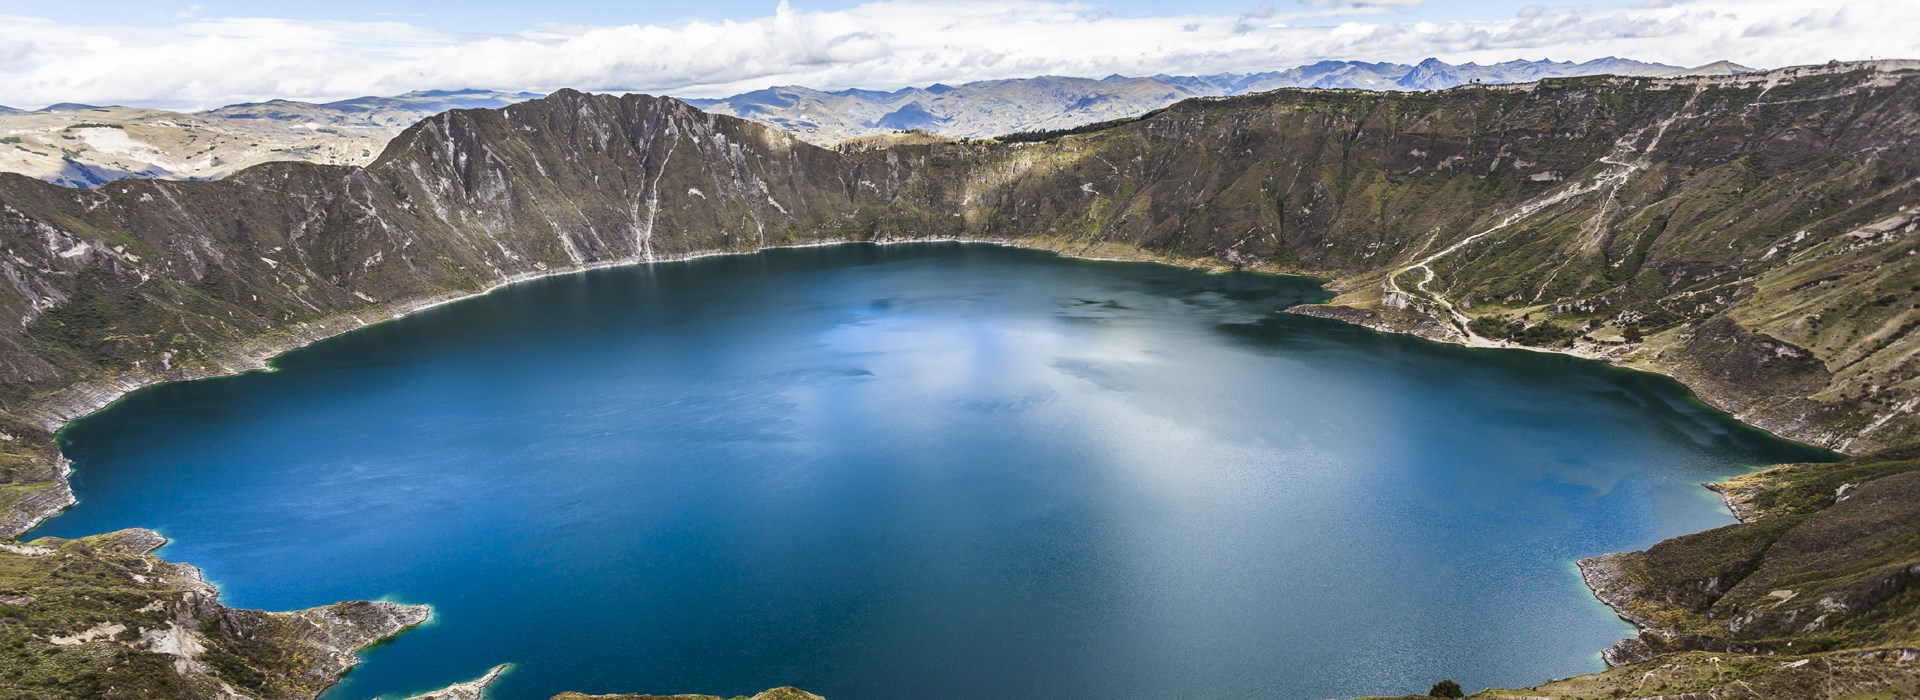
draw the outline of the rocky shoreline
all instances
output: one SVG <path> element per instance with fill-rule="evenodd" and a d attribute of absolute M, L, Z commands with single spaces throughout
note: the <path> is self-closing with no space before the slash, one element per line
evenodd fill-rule
<path fill-rule="evenodd" d="M 1690 367 L 1670 360 L 1676 354 L 1656 348 L 1579 345 L 1569 348 L 1546 348 L 1514 343 L 1489 344 L 1472 342 L 1456 330 L 1428 314 L 1391 308 L 1380 309 L 1334 304 L 1319 304 L 1290 307 L 1288 313 L 1349 323 L 1380 332 L 1409 335 L 1435 342 L 1486 349 L 1504 349 L 1559 354 L 1609 364 L 1619 368 L 1658 374 L 1679 382 L 1704 404 L 1743 423 L 1790 440 L 1844 453 L 1854 437 L 1824 429 L 1811 418 L 1811 409 L 1798 399 L 1774 404 L 1761 396 L 1757 387 L 1743 387 L 1712 381 Z"/>
<path fill-rule="evenodd" d="M 333 337 L 446 304 L 476 298 L 519 283 L 610 268 L 686 261 L 721 255 L 751 255 L 768 250 L 854 244 L 894 245 L 936 243 L 960 243 L 993 245 L 1051 252 L 1075 259 L 1114 262 L 1149 262 L 1193 269 L 1228 269 L 1212 262 L 1157 255 L 1141 249 L 1110 246 L 1073 248 L 1039 239 L 1010 239 L 943 237 L 883 238 L 874 240 L 828 239 L 793 245 L 774 245 L 748 250 L 711 250 L 651 259 L 629 259 L 507 276 L 475 292 L 439 295 L 419 300 L 397 302 L 296 325 L 267 338 L 258 338 L 226 350 L 208 367 L 170 369 L 157 373 L 128 373 L 105 379 L 79 383 L 36 401 L 24 413 L 42 429 L 55 435 L 70 422 L 102 410 L 133 391 L 165 383 L 202 380 L 271 369 L 270 361 L 278 356 Z M 0 537 L 18 537 L 77 503 L 66 476 L 71 470 L 71 462 L 61 454 L 57 471 L 62 475 L 45 491 L 0 514 Z M 1260 269 L 1270 274 L 1299 274 L 1272 269 Z"/>
<path fill-rule="evenodd" d="M 719 255 L 748 254 L 774 249 L 865 243 L 888 245 L 927 243 L 974 243 L 1047 251 L 1075 259 L 1123 262 L 1149 262 L 1193 269 L 1244 269 L 1221 261 L 1177 258 L 1127 246 L 1083 244 L 1077 247 L 1041 238 L 900 237 L 869 240 L 825 239 L 802 244 L 767 246 L 751 250 L 710 250 L 653 259 L 630 259 L 512 275 L 496 281 L 479 291 L 439 295 L 419 300 L 397 302 L 296 325 L 268 338 L 258 338 L 226 351 L 209 366 L 150 373 L 128 373 L 106 379 L 77 384 L 34 402 L 26 414 L 48 433 L 57 433 L 71 421 L 99 411 L 133 391 L 163 383 L 198 380 L 270 369 L 270 360 L 285 353 L 346 333 L 441 305 L 482 296 L 502 288 L 529 281 L 608 268 L 690 260 Z M 1518 344 L 1498 347 L 1569 355 L 1635 370 L 1654 372 L 1681 381 L 1703 401 L 1745 423 L 1790 439 L 1828 447 L 1837 440 L 1833 435 L 1810 433 L 1805 419 L 1783 420 L 1740 410 L 1748 403 L 1716 393 L 1706 393 L 1657 360 L 1638 360 L 1621 351 L 1607 352 L 1532 347 Z M 1306 304 L 1285 309 L 1287 313 L 1338 321 L 1382 332 L 1416 336 L 1434 342 L 1473 346 L 1456 330 L 1428 314 L 1393 308 L 1365 308 L 1336 304 Z M 0 537 L 18 537 L 77 502 L 65 475 L 71 470 L 63 454 L 57 467 L 61 476 L 45 491 L 0 514 Z M 1249 270 L 1261 273 L 1316 276 L 1260 265 Z"/>
<path fill-rule="evenodd" d="M 599 269 L 688 260 L 717 255 L 757 253 L 768 249 L 864 243 L 883 245 L 930 243 L 974 243 L 1042 250 L 1077 259 L 1160 263 L 1193 269 L 1241 269 L 1223 262 L 1175 258 L 1123 246 L 1070 246 L 1042 239 L 992 239 L 949 237 L 885 238 L 870 241 L 824 240 L 791 246 L 771 246 L 747 251 L 713 250 L 648 260 L 623 260 L 515 275 L 496 281 L 482 290 L 395 303 L 300 324 L 268 338 L 259 338 L 229 350 L 213 367 L 172 370 L 154 374 L 128 374 L 104 381 L 73 386 L 40 402 L 31 414 L 42 428 L 54 434 L 71 421 L 103 409 L 132 391 L 162 383 L 197 380 L 270 369 L 270 359 L 313 343 L 444 304 L 477 297 L 517 283 Z M 1402 309 L 1370 309 L 1332 304 L 1309 304 L 1285 309 L 1289 313 L 1343 322 L 1381 332 L 1409 335 L 1436 342 L 1472 346 L 1461 334 L 1431 316 Z M 1618 570 L 1624 555 L 1614 554 L 1578 561 L 1583 578 L 1598 599 L 1650 635 L 1659 636 L 1659 629 L 1650 621 L 1628 612 L 1634 592 L 1620 583 L 1625 579 Z M 18 536 L 76 502 L 64 476 L 51 488 L 11 512 L 0 514 L 0 536 Z M 476 697 L 505 669 L 502 665 L 481 679 L 423 696 L 420 700 L 463 700 Z M 1628 638 L 1602 653 L 1610 665 L 1618 665 L 1651 655 L 1643 638 Z M 1650 367 L 1624 361 L 1621 354 L 1604 354 L 1515 346 L 1509 348 L 1567 354 L 1646 372 Z M 425 620 L 422 611 L 418 620 L 397 626 L 383 638 Z M 338 663 L 333 679 L 353 664 Z M 1298 274 L 1274 269 L 1257 269 L 1272 274 Z M 60 456 L 62 474 L 69 472 L 64 455 Z M 394 605 L 378 603 L 353 603 L 340 605 Z M 1701 396 L 1718 409 L 1721 404 Z"/>
<path fill-rule="evenodd" d="M 1192 268 L 1211 267 L 1201 262 L 1157 256 L 1138 250 L 1099 250 L 1107 255 L 1078 254 L 1064 246 L 1047 246 L 1034 241 L 964 238 L 893 238 L 870 241 L 826 240 L 787 246 L 770 246 L 750 251 L 716 250 L 648 259 L 623 260 L 508 276 L 474 292 L 438 295 L 420 300 L 398 302 L 303 323 L 222 351 L 215 362 L 203 367 L 171 368 L 155 373 L 128 373 L 107 379 L 73 385 L 36 402 L 25 414 L 51 438 L 72 421 L 104 409 L 133 391 L 165 383 L 201 380 L 256 371 L 271 371 L 271 359 L 317 342 L 448 303 L 474 298 L 522 282 L 607 268 L 682 261 L 719 255 L 757 253 L 768 249 L 868 243 L 883 245 L 930 243 L 974 243 L 1043 250 L 1070 257 L 1093 260 L 1153 262 Z M 326 662 L 305 677 L 315 683 L 313 696 L 332 684 L 358 661 L 355 652 L 425 621 L 431 608 L 382 602 L 357 601 L 296 613 L 267 613 L 227 609 L 217 603 L 218 591 L 199 577 L 197 569 L 185 564 L 165 564 L 192 575 L 195 600 L 205 614 L 232 618 L 252 615 L 299 616 L 325 635 L 317 646 Z M 55 480 L 15 502 L 14 507 L 0 514 L 0 539 L 17 538 L 78 502 L 70 485 L 71 463 L 54 444 Z M 501 665 L 482 678 L 421 696 L 418 700 L 477 700 L 508 665 Z M 140 556 L 148 556 L 166 541 L 157 534 L 142 530 L 115 533 L 111 536 L 141 543 Z M 182 674 L 204 674 L 203 667 L 190 664 L 178 666 Z M 223 697 L 246 698 L 251 696 L 223 688 Z M 816 697 L 772 692 L 766 697 Z M 372 630 L 356 637 L 350 630 Z"/>
<path fill-rule="evenodd" d="M 454 684 L 442 689 L 410 697 L 406 700 L 481 700 L 489 687 L 512 666 L 508 664 L 502 664 L 494 667 L 481 677 L 471 681 Z"/>
<path fill-rule="evenodd" d="M 1899 448 L 1828 464 L 1783 465 L 1714 485 L 1743 515 L 1739 524 L 1667 539 L 1644 551 L 1608 554 L 1579 561 L 1582 578 L 1600 601 L 1642 631 L 1602 652 L 1611 669 L 1598 675 L 1548 683 L 1541 687 L 1577 697 L 1643 697 L 1648 678 L 1701 691 L 1696 697 L 1905 697 L 1887 690 L 1920 688 L 1920 657 L 1912 630 L 1920 588 L 1920 554 L 1911 547 L 1912 532 L 1920 531 L 1920 448 Z"/>
<path fill-rule="evenodd" d="M 166 684 L 193 698 L 296 698 L 317 696 L 359 662 L 358 651 L 427 621 L 431 608 L 384 601 L 355 601 L 290 612 L 272 612 L 228 607 L 195 567 L 161 560 L 151 554 L 167 540 L 151 530 L 130 529 L 73 540 L 46 538 L 31 546 L 11 545 L 0 554 L 0 604 L 11 611 L 11 623 L 36 630 L 51 651 L 16 660 L 10 676 L 42 677 L 41 685 L 57 683 L 64 692 L 80 695 L 118 688 L 165 668 L 175 679 Z M 217 669 L 270 666 L 277 671 L 275 677 L 233 676 Z M 86 669 L 101 654 L 123 658 L 103 669 Z"/>

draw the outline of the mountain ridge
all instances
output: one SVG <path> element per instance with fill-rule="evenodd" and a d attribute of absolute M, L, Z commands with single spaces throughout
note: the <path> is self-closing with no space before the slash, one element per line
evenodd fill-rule
<path fill-rule="evenodd" d="M 1432 57 L 1413 65 L 1379 62 L 1328 60 L 1278 71 L 1182 76 L 1161 75 L 1132 77 L 1115 74 L 1099 79 L 1051 75 L 1028 78 L 976 81 L 937 92 L 911 87 L 890 91 L 847 90 L 828 92 L 800 86 L 779 86 L 723 98 L 693 99 L 688 102 L 709 111 L 756 119 L 785 128 L 816 144 L 832 146 L 853 138 L 905 130 L 881 116 L 912 106 L 932 117 L 912 127 L 951 137 L 986 138 L 1019 132 L 1061 129 L 1141 114 L 1190 97 L 1224 97 L 1283 88 L 1398 90 L 1444 89 L 1469 84 L 1526 82 L 1544 78 L 1607 74 L 1630 76 L 1669 76 L 1686 70 L 1668 65 L 1608 57 L 1584 62 L 1516 60 L 1485 65 L 1470 62 L 1453 66 Z"/>
<path fill-rule="evenodd" d="M 1227 96 L 1283 87 L 1418 89 L 1450 87 L 1470 81 L 1503 82 L 1606 71 L 1634 75 L 1668 74 L 1676 67 L 1609 57 L 1583 63 L 1515 60 L 1497 64 L 1448 66 L 1433 59 L 1421 64 L 1445 66 L 1445 75 L 1402 85 L 1413 65 L 1327 60 L 1282 71 L 1137 78 L 1115 75 L 1097 79 L 1056 76 L 978 81 L 957 86 L 904 87 L 889 91 L 852 88 L 829 92 L 798 86 L 776 86 L 723 98 L 685 100 L 706 110 L 760 120 L 829 147 L 854 138 L 921 129 L 953 137 L 989 137 L 1020 131 L 1049 130 L 1136 116 L 1190 97 Z M 291 161 L 364 166 L 404 127 L 446 109 L 501 106 L 538 97 L 538 93 L 470 89 L 416 91 L 392 97 L 367 96 L 322 103 L 280 100 L 236 104 L 190 113 L 136 107 L 59 104 L 32 111 L 0 112 L 0 171 L 18 172 L 64 185 L 90 187 L 121 178 L 215 179 L 260 162 Z"/>

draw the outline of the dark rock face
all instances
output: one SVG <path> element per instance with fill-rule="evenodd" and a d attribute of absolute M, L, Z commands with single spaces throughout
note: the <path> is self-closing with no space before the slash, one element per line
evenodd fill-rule
<path fill-rule="evenodd" d="M 1779 433 L 1807 437 L 1819 434 L 1818 418 L 1824 407 L 1807 398 L 1831 385 L 1835 379 L 1824 363 L 1809 350 L 1761 333 L 1750 332 L 1727 316 L 1714 316 L 1687 332 L 1677 351 L 1686 360 L 1675 367 L 1672 374 L 1702 395 L 1716 398 L 1720 407 L 1744 419 Z"/>
<path fill-rule="evenodd" d="M 1710 368 L 1700 380 L 1732 384 L 1758 380 L 1779 388 L 1789 396 L 1809 394 L 1831 383 L 1832 376 L 1812 352 L 1768 335 L 1747 331 L 1729 318 L 1717 316 L 1700 325 L 1684 348 L 1687 354 L 1698 358 L 1704 367 Z"/>

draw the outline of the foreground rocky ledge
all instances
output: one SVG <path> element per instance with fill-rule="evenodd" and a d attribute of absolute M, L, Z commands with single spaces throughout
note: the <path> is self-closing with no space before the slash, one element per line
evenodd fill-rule
<path fill-rule="evenodd" d="M 293 612 L 272 612 L 224 607 L 216 591 L 192 566 L 167 562 L 151 555 L 166 540 L 150 530 L 131 529 L 73 540 L 46 538 L 23 544 L 0 544 L 0 647 L 5 647 L 6 663 L 0 664 L 0 697 L 89 700 L 116 698 L 242 699 L 273 700 L 315 697 L 358 662 L 355 652 L 427 620 L 428 606 L 364 601 L 337 604 Z"/>

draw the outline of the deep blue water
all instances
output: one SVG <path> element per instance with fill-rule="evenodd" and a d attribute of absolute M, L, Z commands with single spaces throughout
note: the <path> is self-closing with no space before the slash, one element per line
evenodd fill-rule
<path fill-rule="evenodd" d="M 737 694 L 790 683 L 839 700 L 966 698 L 1314 698 L 1417 691 L 1446 676 L 1471 688 L 1527 684 L 1602 668 L 1596 652 L 1630 632 L 1583 589 L 1571 561 L 1732 522 L 1701 483 L 1762 463 L 1821 457 L 1707 410 L 1670 380 L 1552 355 L 1456 348 L 1275 312 L 1326 296 L 1311 280 L 1070 259 L 979 244 L 814 247 L 608 270 L 528 282 L 287 353 L 272 372 L 149 388 L 64 432 L 81 504 L 34 534 L 73 536 L 144 525 L 175 539 L 162 554 L 203 567 L 231 604 L 282 610 L 374 596 L 435 605 L 435 621 L 370 651 L 330 699 L 426 691 L 512 661 L 493 698 L 545 698 L 560 690 Z"/>

